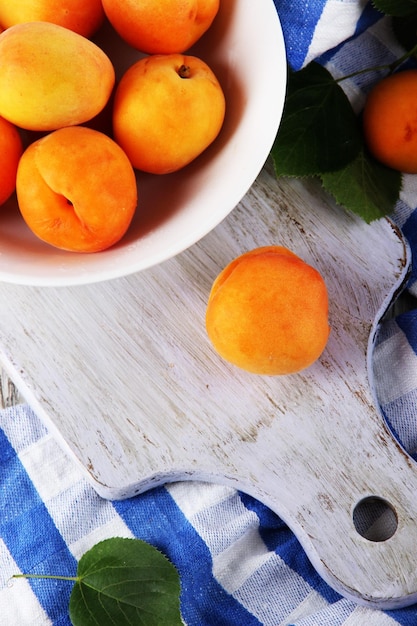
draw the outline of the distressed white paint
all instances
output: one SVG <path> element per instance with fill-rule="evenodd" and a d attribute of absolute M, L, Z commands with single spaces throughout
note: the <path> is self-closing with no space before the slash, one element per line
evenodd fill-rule
<path fill-rule="evenodd" d="M 3 364 L 37 412 L 76 459 L 103 498 L 125 498 L 162 483 L 182 479 L 203 479 L 234 486 L 257 497 L 284 518 L 299 538 L 318 572 L 340 593 L 371 606 L 394 607 L 417 601 L 417 468 L 391 437 L 376 408 L 368 371 L 376 323 L 405 277 L 409 260 L 404 241 L 388 220 L 382 219 L 369 225 L 333 205 L 313 182 L 277 180 L 266 167 L 238 207 L 217 228 L 185 253 L 152 269 L 122 279 L 81 287 L 49 288 L 0 285 L 0 341 Z M 209 345 L 204 328 L 205 307 L 212 280 L 233 257 L 257 245 L 285 244 L 323 273 L 329 289 L 331 336 L 321 359 L 308 370 L 289 377 L 264 377 L 251 375 L 223 362 Z M 392 504 L 398 516 L 398 531 L 386 542 L 371 542 L 358 535 L 352 523 L 352 508 L 368 494 L 383 497 Z"/>

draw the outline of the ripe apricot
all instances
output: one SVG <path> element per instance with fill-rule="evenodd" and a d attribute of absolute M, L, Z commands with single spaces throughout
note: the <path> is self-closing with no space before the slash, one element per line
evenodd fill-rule
<path fill-rule="evenodd" d="M 137 186 L 134 171 L 124 151 L 108 136 L 90 128 L 75 126 L 57 130 L 30 144 L 23 154 L 18 165 L 16 188 L 18 204 L 23 217 L 30 229 L 42 240 L 61 249 L 77 252 L 95 252 L 106 249 L 120 240 L 129 227 L 137 205 Z"/>
<path fill-rule="evenodd" d="M 101 0 L 108 19 L 120 36 L 133 47 L 149 54 L 159 54 L 182 53 L 189 49 L 203 34 L 211 25 L 219 9 L 219 0 L 163 0 L 107 0 Z"/>
<path fill-rule="evenodd" d="M 0 117 L 0 206 L 11 196 L 15 189 L 16 185 L 16 177 L 19 160 L 23 152 L 23 147 L 21 138 L 17 128 L 5 119 Z"/>
<path fill-rule="evenodd" d="M 363 125 L 365 140 L 371 154 L 379 161 L 387 166 L 399 171 L 412 174 L 417 173 L 417 69 L 410 69 L 393 74 L 377 83 L 368 96 L 363 113 Z"/>
<path fill-rule="evenodd" d="M 29 22 L 9 27 L 0 36 L 0 115 L 20 127 L 28 130 L 47 131 L 71 125 L 81 124 L 93 118 L 104 108 L 110 97 L 115 81 L 115 73 L 112 63 L 106 54 L 94 43 L 82 36 L 61 26 L 46 22 Z"/>
<path fill-rule="evenodd" d="M 104 21 L 104 11 L 100 0 L 19 0 L 19 2 L 12 2 L 8 0 L 0 0 L 0 23 L 3 28 L 8 28 L 19 23 L 38 21 L 44 21 L 54 23 L 67 28 L 85 37 L 90 37 L 95 33 Z"/>
<path fill-rule="evenodd" d="M 243 369 L 255 374 L 272 375 L 290 374 L 305 369 L 318 359 L 326 345 L 330 331 L 328 321 L 328 297 L 325 283 L 320 273 L 289 250 L 280 246 L 265 246 L 245 253 L 226 266 L 213 283 L 209 296 L 206 313 L 206 329 L 211 343 L 222 358 Z"/>
<path fill-rule="evenodd" d="M 175 171 L 187 165 L 206 149 L 217 137 L 223 124 L 225 113 L 225 97 L 219 82 L 213 72 L 206 63 L 197 57 L 179 54 L 170 55 L 150 55 L 136 62 L 124 73 L 115 93 L 113 112 L 113 131 L 115 140 L 123 148 L 136 169 L 156 174 L 163 174 Z"/>

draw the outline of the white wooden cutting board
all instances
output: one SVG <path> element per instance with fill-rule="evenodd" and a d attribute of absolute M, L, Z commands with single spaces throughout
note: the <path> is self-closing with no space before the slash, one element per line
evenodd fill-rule
<path fill-rule="evenodd" d="M 225 483 L 253 495 L 279 514 L 297 535 L 318 572 L 341 594 L 371 606 L 396 607 L 417 602 L 417 468 L 388 432 L 376 406 L 369 367 L 377 322 L 404 280 L 410 259 L 402 237 L 385 218 L 368 225 L 333 205 L 314 183 L 279 180 L 265 168 L 248 194 L 224 222 L 190 250 L 157 267 L 123 279 L 81 287 L 52 288 L 0 285 L 0 341 L 3 364 L 38 414 L 79 463 L 100 495 L 110 499 L 125 498 L 169 481 L 193 479 Z M 250 375 L 222 361 L 209 345 L 204 326 L 205 305 L 212 282 L 227 262 L 248 249 L 267 244 L 286 245 L 323 274 L 329 290 L 331 335 L 327 347 L 319 361 L 303 373 L 279 378 Z M 366 497 L 376 498 L 396 530 L 391 538 L 356 531 L 353 512 Z M 370 506 L 360 505 L 367 517 Z"/>

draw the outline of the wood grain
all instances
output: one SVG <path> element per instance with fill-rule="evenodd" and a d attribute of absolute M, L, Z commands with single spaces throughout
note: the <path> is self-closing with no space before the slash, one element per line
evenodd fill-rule
<path fill-rule="evenodd" d="M 368 225 L 333 204 L 313 181 L 276 180 L 268 166 L 236 209 L 216 229 L 189 250 L 153 269 L 121 279 L 84 287 L 46 288 L 0 285 L 0 341 L 2 362 L 32 406 L 85 472 L 100 495 L 107 498 L 125 498 L 168 481 L 198 479 L 228 484 L 252 494 L 281 516 L 295 532 L 320 575 L 340 593 L 370 606 L 396 607 L 417 602 L 417 572 L 415 567 L 417 544 L 417 467 L 392 437 L 378 411 L 372 383 L 372 348 L 380 317 L 398 293 L 407 274 L 410 258 L 402 236 L 390 221 L 383 219 Z M 331 334 L 327 348 L 317 363 L 302 373 L 286 377 L 252 376 L 223 362 L 209 345 L 204 328 L 205 305 L 213 279 L 230 260 L 247 249 L 274 243 L 287 246 L 322 272 L 329 290 Z M 395 534 L 385 541 L 369 540 L 358 532 L 352 518 L 356 505 L 371 495 L 389 504 L 398 525 Z"/>

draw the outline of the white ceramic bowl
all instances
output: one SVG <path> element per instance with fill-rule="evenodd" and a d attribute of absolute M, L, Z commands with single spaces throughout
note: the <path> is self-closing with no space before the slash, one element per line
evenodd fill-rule
<path fill-rule="evenodd" d="M 138 174 L 139 203 L 135 217 L 127 234 L 117 245 L 101 253 L 81 254 L 62 251 L 42 242 L 31 233 L 18 212 L 15 197 L 0 209 L 0 281 L 18 284 L 45 286 L 81 285 L 116 278 L 149 268 L 185 250 L 209 232 L 231 212 L 252 185 L 270 152 L 281 119 L 286 87 L 286 59 L 282 32 L 273 0 L 222 0 L 219 13 L 210 29 L 190 52 L 206 60 L 218 77 L 226 94 L 227 108 L 226 119 L 220 135 L 208 150 L 189 166 L 179 172 L 164 176 Z M 118 76 L 133 62 L 142 55 L 126 46 L 107 25 L 99 35 L 100 44 L 111 56 Z"/>

